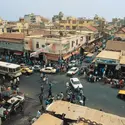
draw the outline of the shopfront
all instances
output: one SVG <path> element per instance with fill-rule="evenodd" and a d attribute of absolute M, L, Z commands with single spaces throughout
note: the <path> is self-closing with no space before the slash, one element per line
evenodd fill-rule
<path fill-rule="evenodd" d="M 119 64 L 119 61 L 118 60 L 106 59 L 98 59 L 100 58 L 96 59 L 95 63 L 96 63 L 98 71 L 99 72 L 101 72 L 103 68 L 104 69 L 106 70 L 106 74 L 104 75 L 109 76 L 111 72 L 113 73 L 113 77 L 116 77 L 117 73 L 116 68 Z"/>

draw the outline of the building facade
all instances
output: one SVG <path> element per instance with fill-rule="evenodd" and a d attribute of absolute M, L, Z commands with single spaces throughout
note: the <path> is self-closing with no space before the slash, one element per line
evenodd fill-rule
<path fill-rule="evenodd" d="M 79 18 L 69 17 L 63 17 L 61 21 L 59 22 L 60 26 L 60 28 L 65 29 L 71 29 L 75 30 L 76 29 L 80 29 L 85 26 L 93 25 L 94 23 L 94 21 L 90 19 Z"/>
<path fill-rule="evenodd" d="M 1 34 L 0 37 L 0 48 L 1 52 L 7 52 L 5 53 L 16 52 L 22 52 L 23 54 L 24 50 L 24 35 L 22 34 L 15 34 L 8 33 L 4 34 Z"/>
<path fill-rule="evenodd" d="M 35 15 L 32 13 L 33 14 L 24 15 L 24 21 L 28 23 L 40 23 L 41 21 L 41 16 L 39 15 Z"/>
<path fill-rule="evenodd" d="M 57 61 L 59 57 L 63 57 L 61 58 L 66 59 L 70 57 L 72 53 L 78 53 L 79 50 L 82 45 L 85 44 L 86 40 L 86 37 L 83 35 L 70 35 L 63 37 L 52 35 L 50 36 L 46 36 L 32 37 L 32 51 L 36 52 L 35 54 L 37 53 L 38 54 L 42 53 L 45 54 L 47 59 L 50 60 L 55 60 Z"/>

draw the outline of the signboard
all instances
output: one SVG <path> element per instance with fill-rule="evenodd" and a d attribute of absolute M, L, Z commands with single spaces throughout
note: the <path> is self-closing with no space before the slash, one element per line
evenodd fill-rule
<path fill-rule="evenodd" d="M 112 64 L 117 65 L 119 63 L 115 60 L 103 59 L 96 59 L 96 62 L 99 63 L 108 64 Z"/>
<path fill-rule="evenodd" d="M 68 50 L 70 47 L 70 43 L 66 43 L 68 44 L 63 44 L 63 50 Z"/>

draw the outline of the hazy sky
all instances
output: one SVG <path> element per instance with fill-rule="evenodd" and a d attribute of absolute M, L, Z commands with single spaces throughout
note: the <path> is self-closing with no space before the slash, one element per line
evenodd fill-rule
<path fill-rule="evenodd" d="M 109 20 L 111 20 L 112 17 L 124 17 L 125 15 L 125 0 L 1 0 L 0 3 L 0 17 L 1 17 L 6 20 L 18 20 L 19 17 L 23 17 L 26 14 L 32 13 L 37 14 L 50 18 L 54 15 L 55 15 L 60 11 L 61 11 L 67 16 L 86 17 L 90 18 L 97 14 L 100 16 L 102 16 Z"/>

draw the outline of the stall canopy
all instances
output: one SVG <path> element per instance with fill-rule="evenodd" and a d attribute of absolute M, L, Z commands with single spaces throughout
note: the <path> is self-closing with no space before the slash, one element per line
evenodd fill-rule
<path fill-rule="evenodd" d="M 86 107 L 81 106 L 79 105 L 73 104 L 69 102 L 63 101 L 55 101 L 55 102 L 48 106 L 47 109 L 48 112 L 53 112 L 58 115 L 58 114 L 61 115 L 64 113 L 66 119 L 77 120 L 79 119 L 79 117 L 83 118 L 87 120 L 91 120 L 89 121 L 94 122 L 98 124 L 107 125 L 125 125 L 125 118 L 118 116 L 107 113 L 106 113 L 102 111 L 97 110 Z"/>
<path fill-rule="evenodd" d="M 97 58 L 111 59 L 114 60 L 119 60 L 121 52 L 120 54 L 120 52 L 110 51 L 103 50 L 103 51 L 99 53 L 96 57 Z"/>

